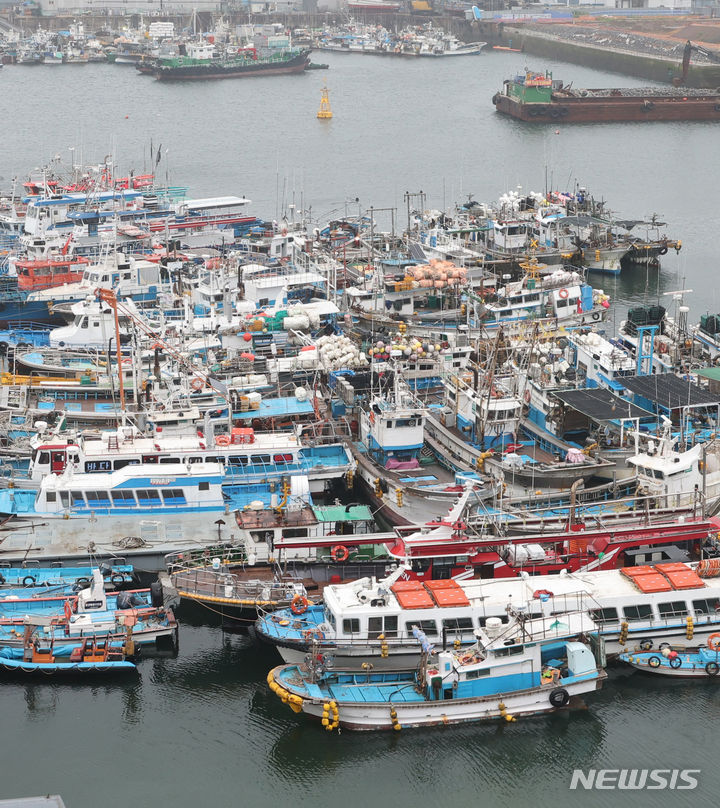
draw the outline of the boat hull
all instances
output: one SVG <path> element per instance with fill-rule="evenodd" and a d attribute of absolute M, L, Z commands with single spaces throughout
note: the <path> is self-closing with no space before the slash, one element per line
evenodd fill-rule
<path fill-rule="evenodd" d="M 309 61 L 309 51 L 306 51 L 284 62 L 271 62 L 265 63 L 259 62 L 224 68 L 214 65 L 193 65 L 156 68 L 154 74 L 157 79 L 162 81 L 173 80 L 198 80 L 246 77 L 264 75 L 294 74 L 304 72 L 305 68 Z"/>
<path fill-rule="evenodd" d="M 710 94 L 706 96 L 685 98 L 675 95 L 662 96 L 652 95 L 639 95 L 630 97 L 572 98 L 557 99 L 555 95 L 549 104 L 523 103 L 499 93 L 492 98 L 497 111 L 523 121 L 541 123 L 621 122 L 658 121 L 720 121 L 720 94 Z"/>

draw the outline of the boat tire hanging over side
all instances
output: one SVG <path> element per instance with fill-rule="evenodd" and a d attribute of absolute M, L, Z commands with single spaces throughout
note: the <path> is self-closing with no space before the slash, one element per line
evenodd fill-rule
<path fill-rule="evenodd" d="M 26 575 L 22 581 L 22 585 L 27 588 L 35 585 L 37 580 L 34 576 L 30 575 Z"/>
<path fill-rule="evenodd" d="M 706 673 L 711 677 L 717 676 L 720 669 L 720 665 L 716 662 L 710 662 L 706 663 L 705 669 Z"/>
<path fill-rule="evenodd" d="M 566 706 L 570 699 L 568 691 L 562 688 L 555 688 L 549 695 L 549 700 L 552 706 L 557 708 Z"/>

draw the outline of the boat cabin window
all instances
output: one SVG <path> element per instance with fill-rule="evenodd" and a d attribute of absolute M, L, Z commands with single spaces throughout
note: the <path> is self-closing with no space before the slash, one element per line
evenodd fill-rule
<path fill-rule="evenodd" d="M 198 485 L 198 490 L 203 491 L 209 491 L 210 484 L 206 481 L 200 481 Z"/>
<path fill-rule="evenodd" d="M 48 503 L 52 503 L 56 502 L 56 492 L 54 491 L 47 491 L 46 494 L 46 502 Z"/>
<path fill-rule="evenodd" d="M 416 425 L 416 421 L 413 417 L 408 419 L 397 419 L 395 425 L 397 427 L 413 427 Z M 390 425 L 388 422 L 388 426 Z"/>
<path fill-rule="evenodd" d="M 135 496 L 133 491 L 129 490 L 113 490 L 111 493 L 112 500 L 115 507 L 135 507 Z"/>
<path fill-rule="evenodd" d="M 459 632 L 473 629 L 473 623 L 472 618 L 468 617 L 457 617 L 459 618 L 445 619 L 442 622 L 443 627 L 450 632 Z"/>
<path fill-rule="evenodd" d="M 86 317 L 82 317 L 80 324 L 80 328 L 83 329 L 87 329 L 88 327 L 88 318 Z"/>
<path fill-rule="evenodd" d="M 188 458 L 188 462 L 191 463 L 196 463 L 203 462 L 203 457 L 195 456 Z"/>
<path fill-rule="evenodd" d="M 351 619 L 343 619 L 343 634 L 350 634 L 359 633 L 360 629 L 360 623 L 359 619 Z"/>
<path fill-rule="evenodd" d="M 413 627 L 416 626 L 428 636 L 437 636 L 438 632 L 436 622 L 433 620 L 424 620 L 416 621 L 418 620 L 405 623 L 405 628 L 408 636 L 413 638 Z"/>
<path fill-rule="evenodd" d="M 60 498 L 61 504 L 64 509 L 69 509 L 69 497 L 68 492 L 64 491 L 60 491 Z"/>
<path fill-rule="evenodd" d="M 113 468 L 116 470 L 121 469 L 129 465 L 137 465 L 140 461 L 137 459 L 119 459 L 113 462 Z"/>
<path fill-rule="evenodd" d="M 674 602 L 658 603 L 658 609 L 660 617 L 683 616 L 687 614 L 687 604 L 683 601 L 678 601 Z"/>
<path fill-rule="evenodd" d="M 271 457 L 268 453 L 267 455 L 263 454 L 264 455 L 252 455 L 250 458 L 252 464 L 256 464 L 263 465 L 270 464 L 271 460 Z"/>
<path fill-rule="evenodd" d="M 162 494 L 165 505 L 181 505 L 186 504 L 186 500 L 183 489 L 162 489 Z"/>
<path fill-rule="evenodd" d="M 47 465 L 50 461 L 50 456 L 49 452 L 40 452 L 38 456 L 37 462 L 40 464 Z"/>
<path fill-rule="evenodd" d="M 162 457 L 158 460 L 160 464 L 176 464 L 181 462 L 180 458 L 176 457 Z"/>
<path fill-rule="evenodd" d="M 390 636 L 394 637 L 397 636 L 397 632 L 398 620 L 397 616 L 390 616 L 386 617 L 370 617 L 368 621 L 368 639 L 377 639 L 381 633 L 387 637 Z"/>
<path fill-rule="evenodd" d="M 287 538 L 302 538 L 308 536 L 308 528 L 291 528 L 283 531 L 283 536 Z"/>
<path fill-rule="evenodd" d="M 160 492 L 158 490 L 150 489 L 142 489 L 137 491 L 138 502 L 140 506 L 149 506 L 159 504 L 161 500 Z"/>
<path fill-rule="evenodd" d="M 228 463 L 231 465 L 235 465 L 239 466 L 248 464 L 248 456 L 233 456 L 228 458 Z"/>
<path fill-rule="evenodd" d="M 150 464 L 151 463 L 157 464 L 159 460 L 158 455 L 142 455 L 142 463 Z"/>
<path fill-rule="evenodd" d="M 82 492 L 76 491 L 71 491 L 70 496 L 73 507 L 85 507 L 85 502 L 84 497 Z"/>
<path fill-rule="evenodd" d="M 86 494 L 88 506 L 92 508 L 99 507 L 110 507 L 110 497 L 108 492 L 104 491 L 88 491 Z"/>
<path fill-rule="evenodd" d="M 632 606 L 625 606 L 623 610 L 626 620 L 644 620 L 652 617 L 653 616 L 651 604 L 639 604 Z"/>
<path fill-rule="evenodd" d="M 465 678 L 468 680 L 476 679 L 485 676 L 490 675 L 491 671 L 491 668 L 479 668 L 472 670 L 467 671 L 465 674 Z"/>
<path fill-rule="evenodd" d="M 498 658 L 503 657 L 522 654 L 524 649 L 522 645 L 513 645 L 503 648 L 499 648 L 493 651 L 494 656 Z"/>
<path fill-rule="evenodd" d="M 701 614 L 714 615 L 720 612 L 720 599 L 703 599 L 699 600 L 693 600 L 692 604 L 696 613 Z"/>
<path fill-rule="evenodd" d="M 614 622 L 618 620 L 618 613 L 616 608 L 612 607 L 605 608 L 600 608 L 591 610 L 592 619 L 599 623 Z"/>

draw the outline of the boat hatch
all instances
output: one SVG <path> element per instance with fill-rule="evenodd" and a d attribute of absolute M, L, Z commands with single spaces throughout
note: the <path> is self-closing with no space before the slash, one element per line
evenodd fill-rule
<path fill-rule="evenodd" d="M 433 608 L 435 605 L 429 594 L 421 587 L 416 590 L 406 591 L 396 591 L 394 585 L 392 588 L 401 608 L 406 609 L 418 609 Z"/>
<path fill-rule="evenodd" d="M 644 593 L 654 593 L 659 592 L 672 591 L 673 588 L 668 580 L 660 573 L 649 573 L 649 574 L 633 577 L 632 580 L 640 591 Z"/>
<path fill-rule="evenodd" d="M 446 607 L 469 606 L 469 600 L 457 582 L 453 580 L 447 580 L 445 581 L 430 581 L 426 583 L 426 588 L 436 603 L 438 607 Z"/>
<path fill-rule="evenodd" d="M 693 570 L 687 569 L 681 571 L 669 571 L 664 573 L 672 585 L 674 589 L 679 590 L 685 589 L 704 588 L 704 583 Z"/>
<path fill-rule="evenodd" d="M 417 580 L 399 580 L 390 589 L 396 594 L 403 592 L 420 590 L 423 588 L 421 582 Z"/>

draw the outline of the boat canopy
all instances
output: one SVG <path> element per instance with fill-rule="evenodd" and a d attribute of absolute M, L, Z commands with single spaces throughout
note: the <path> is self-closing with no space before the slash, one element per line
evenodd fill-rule
<path fill-rule="evenodd" d="M 553 396 L 568 406 L 595 421 L 609 421 L 627 419 L 654 418 L 653 413 L 614 394 L 611 390 L 603 388 L 596 388 L 592 389 L 570 390 L 559 392 L 554 392 Z"/>
<path fill-rule="evenodd" d="M 671 410 L 692 407 L 715 406 L 720 404 L 720 392 L 713 392 L 706 390 L 687 380 L 681 378 L 671 373 L 658 374 L 623 377 L 622 384 L 629 391 L 661 407 Z"/>

